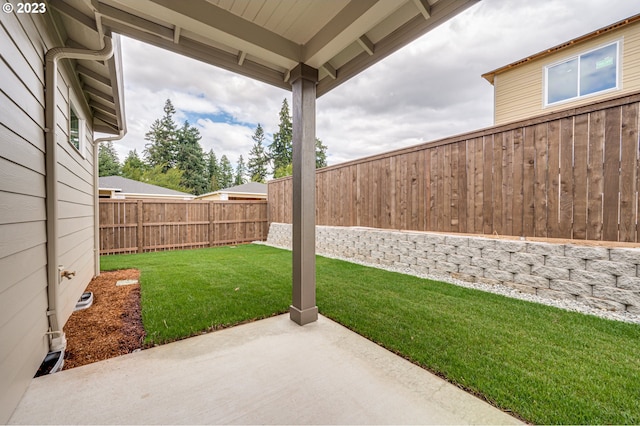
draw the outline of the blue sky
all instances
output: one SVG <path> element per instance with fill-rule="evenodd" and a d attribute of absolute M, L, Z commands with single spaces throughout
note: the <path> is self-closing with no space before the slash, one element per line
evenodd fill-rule
<path fill-rule="evenodd" d="M 602 27 L 640 12 L 640 0 L 482 0 L 481 2 L 320 98 L 317 104 L 317 135 L 328 147 L 328 163 L 333 164 L 487 127 L 493 125 L 493 87 L 480 76 L 484 73 Z M 177 110 L 175 118 L 180 123 L 187 120 L 198 128 L 202 136 L 201 144 L 205 151 L 214 150 L 219 158 L 225 153 L 234 164 L 240 155 L 247 157 L 253 143 L 251 137 L 258 122 L 264 127 L 268 142 L 278 126 L 278 115 L 283 99 L 291 100 L 289 92 L 124 37 L 122 42 L 125 89 L 125 104 L 129 133 L 115 145 L 122 161 L 132 148 L 141 153 L 145 146 L 144 136 L 153 121 L 162 116 L 165 99 L 170 98 Z"/>

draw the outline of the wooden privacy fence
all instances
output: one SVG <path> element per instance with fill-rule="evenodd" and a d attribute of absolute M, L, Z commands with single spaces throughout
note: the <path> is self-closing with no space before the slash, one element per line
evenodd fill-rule
<path fill-rule="evenodd" d="M 266 239 L 268 230 L 266 201 L 176 201 L 154 200 L 119 200 L 105 199 L 100 201 L 99 217 L 100 239 L 100 254 L 133 253 L 237 244 Z"/>
<path fill-rule="evenodd" d="M 373 227 L 378 228 L 444 232 L 636 242 L 640 240 L 638 221 L 640 183 L 638 129 L 640 93 L 580 108 L 567 110 L 530 120 L 483 130 L 321 169 L 316 173 L 316 222 L 320 225 Z M 291 223 L 291 177 L 270 182 L 268 187 L 269 221 Z"/>

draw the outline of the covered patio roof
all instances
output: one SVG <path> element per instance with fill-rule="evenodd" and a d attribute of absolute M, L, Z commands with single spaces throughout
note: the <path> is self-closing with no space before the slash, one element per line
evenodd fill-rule
<path fill-rule="evenodd" d="M 51 0 L 50 4 L 65 22 L 66 27 L 80 27 L 84 32 L 103 33 L 116 32 L 166 49 L 267 83 L 291 91 L 290 72 L 301 62 L 319 71 L 317 95 L 321 96 L 480 0 L 206 0 L 192 1 L 153 0 Z"/>

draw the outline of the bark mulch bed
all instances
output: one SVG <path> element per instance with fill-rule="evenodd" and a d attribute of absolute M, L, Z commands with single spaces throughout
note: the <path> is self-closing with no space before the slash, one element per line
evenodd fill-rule
<path fill-rule="evenodd" d="M 129 269 L 104 273 L 90 281 L 86 291 L 92 291 L 94 299 L 92 306 L 87 309 L 75 312 L 71 316 L 64 327 L 67 340 L 67 348 L 65 354 L 64 370 L 118 356 L 126 354 L 142 348 L 145 335 L 141 319 L 140 296 L 140 288 L 139 284 L 116 286 L 118 280 L 139 279 L 139 270 Z"/>

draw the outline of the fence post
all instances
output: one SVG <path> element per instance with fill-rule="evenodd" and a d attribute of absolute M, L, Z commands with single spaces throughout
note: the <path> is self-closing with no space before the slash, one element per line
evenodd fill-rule
<path fill-rule="evenodd" d="M 142 253 L 144 246 L 144 239 L 143 216 L 143 200 L 137 200 L 137 239 L 138 253 Z"/>

